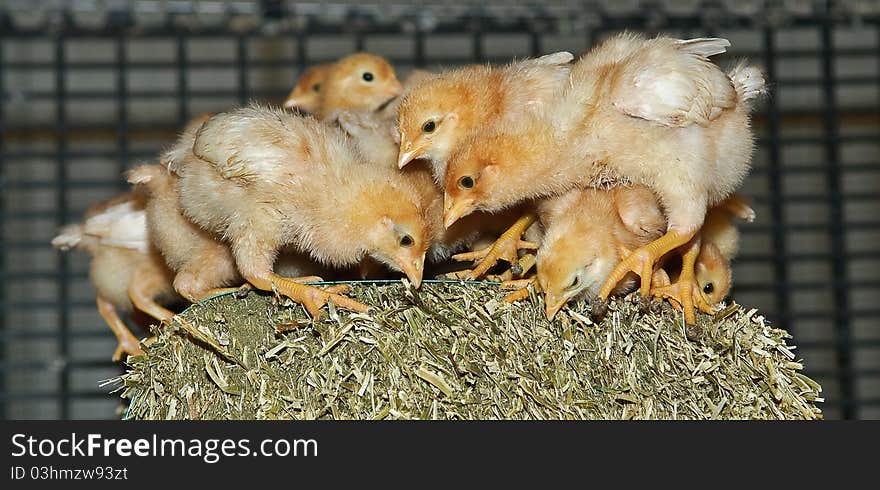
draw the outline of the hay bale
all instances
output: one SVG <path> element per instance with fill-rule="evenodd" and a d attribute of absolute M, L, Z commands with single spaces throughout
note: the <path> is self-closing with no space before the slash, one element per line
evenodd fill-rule
<path fill-rule="evenodd" d="M 686 340 L 680 313 L 663 304 L 644 312 L 637 299 L 628 298 L 611 302 L 607 317 L 598 325 L 589 321 L 589 306 L 581 304 L 562 311 L 552 323 L 545 320 L 540 297 L 514 306 L 499 301 L 503 294 L 492 284 L 429 282 L 417 291 L 402 283 L 353 285 L 350 295 L 378 308 L 372 317 L 334 309 L 317 322 L 308 320 L 302 307 L 253 292 L 245 300 L 226 295 L 190 308 L 162 330 L 144 356 L 130 358 L 130 370 L 122 376 L 123 396 L 131 400 L 127 417 L 137 419 L 599 419 L 821 419 L 819 385 L 799 372 L 803 367 L 786 344 L 787 332 L 770 327 L 760 315 L 735 305 L 714 318 L 700 315 L 703 336 L 698 342 Z"/>

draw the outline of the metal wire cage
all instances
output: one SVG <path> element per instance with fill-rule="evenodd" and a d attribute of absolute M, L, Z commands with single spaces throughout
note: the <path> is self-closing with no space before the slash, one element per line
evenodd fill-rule
<path fill-rule="evenodd" d="M 29 1 L 0 0 L 0 231 L 0 418 L 118 418 L 121 402 L 98 383 L 121 372 L 109 359 L 114 343 L 95 308 L 84 254 L 57 254 L 48 243 L 59 226 L 77 220 L 92 203 L 126 189 L 121 174 L 131 165 L 153 159 L 190 117 L 259 99 L 279 103 L 303 68 L 362 49 L 384 55 L 404 74 L 414 67 L 434 69 L 474 62 L 498 62 L 565 49 L 579 54 L 610 33 L 625 29 L 683 37 L 722 36 L 732 40 L 731 53 L 720 60 L 723 65 L 744 56 L 765 67 L 772 93 L 754 120 L 759 140 L 753 171 L 741 191 L 753 200 L 759 219 L 742 227 L 742 251 L 734 266 L 734 298 L 791 332 L 808 374 L 824 385 L 826 418 L 880 418 L 880 310 L 877 306 L 880 268 L 880 199 L 876 190 L 880 181 L 880 1 L 634 1 L 462 2 L 319 3 L 271 1 Z"/>

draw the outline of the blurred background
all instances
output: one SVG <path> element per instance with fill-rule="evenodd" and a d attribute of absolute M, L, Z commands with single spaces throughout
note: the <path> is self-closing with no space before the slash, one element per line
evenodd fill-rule
<path fill-rule="evenodd" d="M 0 0 L 0 325 L 0 418 L 118 418 L 122 402 L 98 384 L 123 370 L 109 360 L 116 342 L 96 310 L 85 253 L 58 254 L 48 243 L 62 224 L 77 221 L 90 205 L 125 189 L 121 173 L 136 163 L 152 161 L 190 117 L 255 100 L 280 103 L 304 68 L 363 49 L 388 57 L 403 77 L 413 68 L 435 69 L 476 62 L 499 62 L 561 50 L 580 54 L 609 34 L 625 29 L 679 37 L 722 36 L 733 42 L 729 53 L 718 60 L 724 67 L 743 56 L 766 69 L 772 93 L 754 119 L 760 145 L 742 193 L 751 198 L 759 218 L 743 227 L 742 251 L 734 266 L 736 301 L 759 310 L 774 324 L 790 331 L 807 373 L 824 387 L 826 418 L 880 418 L 880 163 L 880 1 L 779 0 L 448 1 L 338 2 L 134 0 Z"/>

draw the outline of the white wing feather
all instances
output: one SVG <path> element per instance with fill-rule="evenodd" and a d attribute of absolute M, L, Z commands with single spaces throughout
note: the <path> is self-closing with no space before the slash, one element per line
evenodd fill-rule
<path fill-rule="evenodd" d="M 723 110 L 734 107 L 737 100 L 736 93 L 729 77 L 707 57 L 725 52 L 730 43 L 726 39 L 704 38 L 685 40 L 661 39 L 646 42 L 643 49 L 636 50 L 633 55 L 623 61 L 617 84 L 612 94 L 613 105 L 625 114 L 668 126 L 681 127 L 693 124 L 706 125 L 720 115 Z"/>
<path fill-rule="evenodd" d="M 145 211 L 141 208 L 135 207 L 134 203 L 129 201 L 108 208 L 103 212 L 87 219 L 82 225 L 82 234 L 97 238 L 100 244 L 115 247 L 133 249 L 146 253 L 149 248 L 149 244 Z"/>

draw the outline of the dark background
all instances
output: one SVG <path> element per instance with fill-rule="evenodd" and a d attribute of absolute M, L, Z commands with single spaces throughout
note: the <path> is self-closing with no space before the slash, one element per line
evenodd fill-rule
<path fill-rule="evenodd" d="M 434 69 L 474 62 L 498 62 L 565 49 L 579 54 L 609 34 L 624 29 L 686 37 L 721 36 L 732 40 L 731 52 L 718 60 L 724 67 L 743 56 L 767 70 L 772 96 L 762 104 L 754 123 L 761 143 L 742 193 L 751 198 L 759 218 L 743 227 L 741 254 L 735 263 L 735 298 L 792 333 L 808 374 L 824 386 L 826 418 L 880 418 L 880 280 L 880 196 L 880 1 L 656 1 L 444 2 L 336 3 L 264 1 L 70 1 L 0 0 L 0 307 L 0 418 L 117 418 L 121 401 L 98 384 L 121 373 L 109 359 L 116 342 L 96 311 L 84 253 L 59 254 L 48 244 L 60 225 L 77 220 L 92 203 L 126 189 L 120 174 L 135 163 L 152 160 L 190 117 L 254 100 L 281 102 L 303 68 L 363 49 L 389 57 L 403 77 L 412 68 Z"/>

